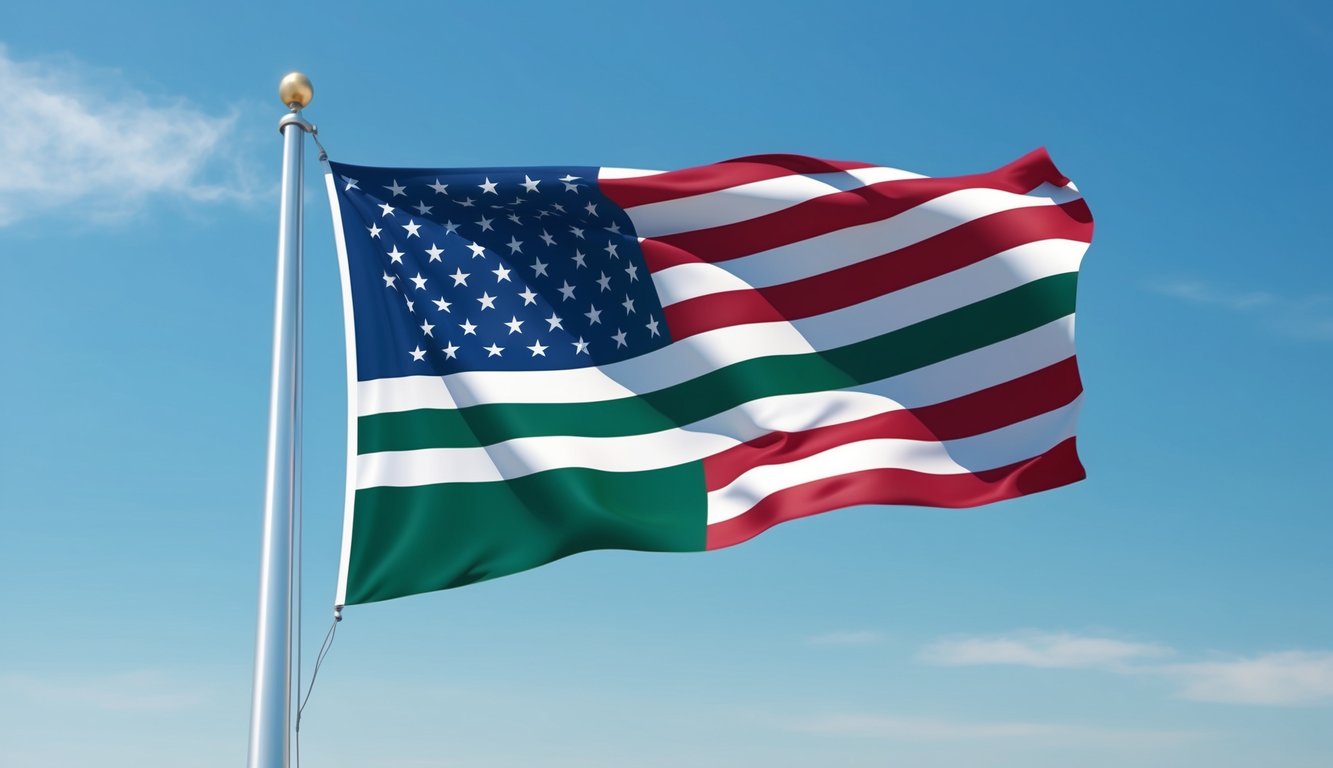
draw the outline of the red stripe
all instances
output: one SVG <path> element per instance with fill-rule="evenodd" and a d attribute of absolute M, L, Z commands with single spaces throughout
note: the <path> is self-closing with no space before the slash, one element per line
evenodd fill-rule
<path fill-rule="evenodd" d="M 1039 415 L 1069 404 L 1083 391 L 1075 358 L 1071 358 L 1004 383 L 944 402 L 914 409 L 897 410 L 852 421 L 798 432 L 773 432 L 703 459 L 706 488 L 709 492 L 725 487 L 745 472 L 759 466 L 785 463 L 809 457 L 844 444 L 868 439 L 901 439 L 931 441 L 955 440 L 989 432 Z"/>
<path fill-rule="evenodd" d="M 971 507 L 1051 489 L 1083 479 L 1087 475 L 1078 458 L 1074 438 L 1070 438 L 1042 455 L 1001 468 L 973 474 L 935 475 L 900 469 L 867 470 L 814 481 L 771 494 L 742 515 L 707 527 L 706 548 L 712 550 L 741 543 L 779 523 L 835 509 L 862 504 L 906 504 L 935 507 Z"/>
<path fill-rule="evenodd" d="M 1061 185 L 1068 183 L 1040 149 L 1003 168 L 989 173 L 949 178 L 926 178 L 882 182 L 816 198 L 764 216 L 727 225 L 653 238 L 645 242 L 645 257 L 650 271 L 658 271 L 677 264 L 699 262 L 715 263 L 745 256 L 842 229 L 884 220 L 946 194 L 965 189 L 986 188 L 1024 194 L 1045 182 Z"/>
<path fill-rule="evenodd" d="M 1081 217 L 1086 208 L 1081 200 L 1062 205 L 1015 209 L 982 217 L 912 245 L 858 263 L 793 282 L 763 288 L 728 291 L 691 298 L 663 308 L 672 338 L 677 341 L 709 330 L 741 324 L 795 320 L 845 308 L 942 275 L 980 261 L 1014 247 L 1039 240 L 1057 238 L 1090 242 L 1093 227 Z"/>
<path fill-rule="evenodd" d="M 649 204 L 718 191 L 744 184 L 792 175 L 830 173 L 873 166 L 866 163 L 823 160 L 799 155 L 773 154 L 743 157 L 718 163 L 647 176 L 619 179 L 600 179 L 597 184 L 601 192 L 622 208 Z"/>

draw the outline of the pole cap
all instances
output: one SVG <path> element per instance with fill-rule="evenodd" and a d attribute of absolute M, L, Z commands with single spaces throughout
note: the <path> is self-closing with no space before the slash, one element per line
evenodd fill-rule
<path fill-rule="evenodd" d="M 298 111 L 306 107 L 313 98 L 313 86 L 310 80 L 305 74 L 298 71 L 294 71 L 285 75 L 280 82 L 278 91 L 281 102 L 293 111 Z"/>

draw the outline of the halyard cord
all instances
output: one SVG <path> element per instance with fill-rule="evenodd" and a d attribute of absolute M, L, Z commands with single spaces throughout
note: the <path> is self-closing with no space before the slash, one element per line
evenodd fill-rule
<path fill-rule="evenodd" d="M 296 607 L 297 700 L 298 704 L 295 727 L 295 760 L 296 768 L 300 767 L 300 735 L 302 715 L 312 693 L 319 670 L 331 647 L 341 615 L 340 606 L 335 607 L 333 621 L 326 634 L 319 650 L 308 686 L 302 697 L 302 624 L 303 580 L 302 576 L 303 526 L 303 408 L 305 383 L 303 345 L 304 281 L 303 277 L 299 285 L 297 323 L 297 364 L 300 395 L 298 399 L 296 416 L 298 427 L 295 463 L 296 483 L 295 514 L 296 518 L 296 556 L 295 561 L 296 595 Z M 309 132 L 320 151 L 318 160 L 327 167 L 327 152 L 318 138 L 317 131 L 313 126 Z"/>
<path fill-rule="evenodd" d="M 319 670 L 331 647 L 333 640 L 336 635 L 336 629 L 341 619 L 340 614 L 335 614 L 335 618 L 327 631 L 316 660 L 311 679 L 304 698 L 298 705 L 295 730 L 296 736 L 296 747 L 295 751 L 297 768 L 300 764 L 300 729 L 303 711 L 313 690 Z"/>
<path fill-rule="evenodd" d="M 327 152 L 320 141 L 319 141 L 317 128 L 313 126 L 311 131 L 310 131 L 312 139 L 319 149 L 320 153 L 318 158 L 321 163 L 327 163 Z"/>

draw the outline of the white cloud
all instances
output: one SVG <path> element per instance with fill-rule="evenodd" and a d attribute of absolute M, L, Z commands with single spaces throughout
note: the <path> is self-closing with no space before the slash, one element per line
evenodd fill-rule
<path fill-rule="evenodd" d="M 1109 728 L 1053 723 L 1010 721 L 987 722 L 961 721 L 881 714 L 843 713 L 811 718 L 798 722 L 796 729 L 805 732 L 856 735 L 905 741 L 1020 740 L 1029 744 L 1034 742 L 1092 744 L 1157 744 L 1197 738 L 1200 734 L 1191 732 Z"/>
<path fill-rule="evenodd" d="M 993 665 L 1014 665 L 1047 668 L 1084 668 L 1113 667 L 1137 660 L 1169 655 L 1170 649 L 1157 645 L 1129 642 L 1112 638 L 1082 636 L 1066 633 L 1040 633 L 1029 632 L 1014 635 L 942 639 L 922 649 L 919 656 L 929 663 L 946 666 Z"/>
<path fill-rule="evenodd" d="M 1187 280 L 1171 280 L 1153 284 L 1149 287 L 1154 291 L 1163 295 L 1185 300 L 1191 303 L 1216 306 L 1233 311 L 1246 311 L 1270 305 L 1276 300 L 1273 294 L 1261 291 L 1239 292 L 1226 290 L 1197 281 Z"/>
<path fill-rule="evenodd" d="M 77 205 L 81 214 L 104 219 L 133 212 L 155 197 L 195 202 L 246 201 L 256 196 L 256 188 L 238 161 L 234 140 L 236 113 L 214 117 L 182 102 L 155 102 L 113 75 L 92 70 L 73 61 L 20 62 L 10 58 L 8 51 L 0 44 L 0 180 L 0 228 L 41 213 Z"/>
<path fill-rule="evenodd" d="M 843 631 L 841 632 L 833 632 L 807 638 L 806 644 L 813 646 L 865 646 L 879 644 L 884 639 L 880 633 L 873 631 Z"/>
<path fill-rule="evenodd" d="M 1176 696 L 1194 701 L 1267 706 L 1292 706 L 1317 705 L 1333 701 L 1333 651 L 1288 651 L 1267 653 L 1249 658 L 1204 661 L 1164 662 L 1161 658 L 1177 654 L 1173 649 L 1161 645 L 1129 642 L 1112 638 L 1061 633 L 1024 632 L 1011 635 L 947 638 L 923 647 L 918 658 L 928 663 L 944 666 L 1003 665 L 1068 669 L 1097 669 L 1118 674 L 1160 678 L 1177 684 Z"/>
<path fill-rule="evenodd" d="M 1235 291 L 1195 280 L 1166 280 L 1148 284 L 1148 290 L 1196 305 L 1212 307 L 1226 311 L 1253 315 L 1274 332 L 1296 339 L 1325 341 L 1333 340 L 1333 295 L 1282 296 L 1266 291 Z"/>
<path fill-rule="evenodd" d="M 23 702 L 27 705 L 51 705 L 63 708 L 81 708 L 108 711 L 175 711 L 201 704 L 204 698 L 200 691 L 188 688 L 160 670 L 135 670 L 96 677 L 66 678 L 44 677 L 27 674 L 0 675 L 0 689 L 11 702 Z"/>
<path fill-rule="evenodd" d="M 1246 659 L 1202 662 L 1165 666 L 1156 671 L 1177 679 L 1182 687 L 1179 694 L 1182 698 L 1207 702 L 1265 705 L 1310 705 L 1333 701 L 1333 652 L 1286 651 L 1266 654 Z"/>

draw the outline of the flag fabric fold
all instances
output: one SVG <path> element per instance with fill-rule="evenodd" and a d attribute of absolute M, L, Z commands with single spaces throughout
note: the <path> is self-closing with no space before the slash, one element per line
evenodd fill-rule
<path fill-rule="evenodd" d="M 788 155 L 755 156 L 673 172 L 571 166 L 451 169 L 377 168 L 330 163 L 326 174 L 342 271 L 349 385 L 348 489 L 337 603 L 354 604 L 453 587 L 525 570 L 580 551 L 606 548 L 693 552 L 736 544 L 784 521 L 861 503 L 969 507 L 1061 486 L 1084 477 L 1073 435 L 1082 392 L 1072 345 L 1077 271 L 1093 231 L 1091 214 L 1073 185 L 1040 149 L 995 172 L 933 179 L 890 168 Z"/>

